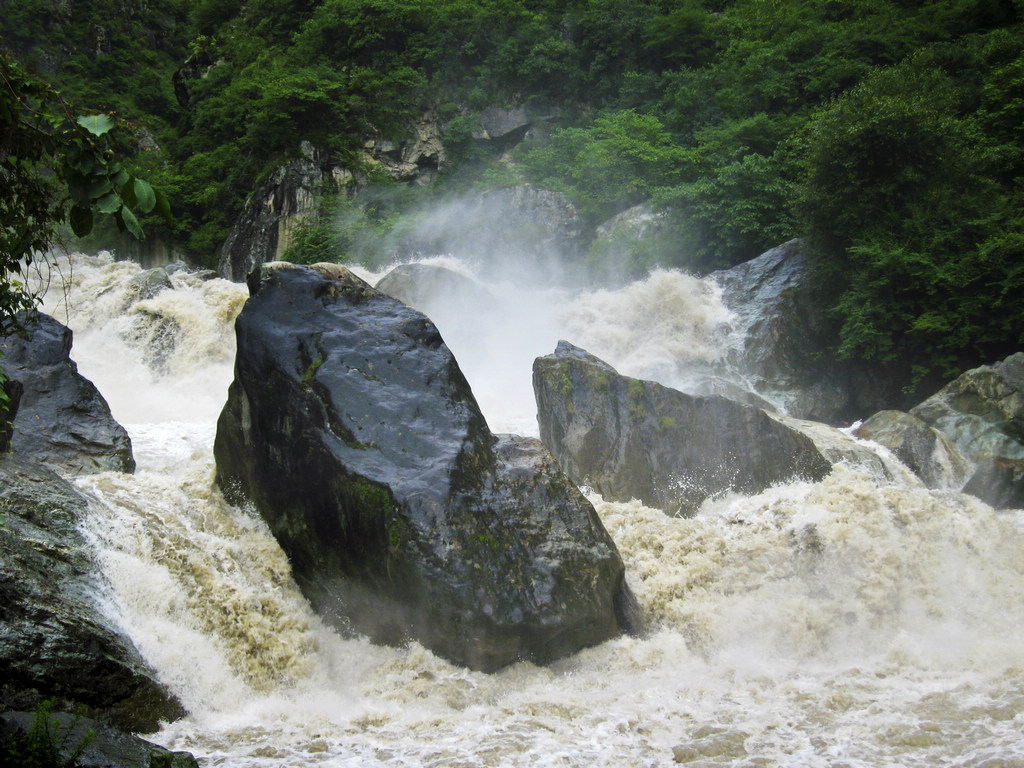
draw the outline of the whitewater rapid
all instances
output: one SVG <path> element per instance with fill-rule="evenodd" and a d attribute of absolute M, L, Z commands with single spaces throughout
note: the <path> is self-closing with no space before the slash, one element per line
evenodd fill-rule
<path fill-rule="evenodd" d="M 133 439 L 137 474 L 104 473 L 76 481 L 94 501 L 88 532 L 97 545 L 108 586 L 107 604 L 166 684 L 182 699 L 190 715 L 152 736 L 168 747 L 192 751 L 204 766 L 473 766 L 836 766 L 1005 767 L 1024 763 L 1024 520 L 952 491 L 929 491 L 905 475 L 883 477 L 869 468 L 841 464 L 821 483 L 791 483 L 754 496 L 731 496 L 708 502 L 694 519 L 672 518 L 638 503 L 614 504 L 590 497 L 626 562 L 627 574 L 651 631 L 645 638 L 621 637 L 544 668 L 522 662 L 490 676 L 454 666 L 416 645 L 391 649 L 336 635 L 313 615 L 291 580 L 287 559 L 254 513 L 227 505 L 215 488 L 211 441 L 230 378 L 235 343 L 231 324 L 245 299 L 245 286 L 175 274 L 174 289 L 138 302 L 124 292 L 140 268 L 102 256 L 77 259 L 69 293 L 46 308 L 76 331 L 72 356 L 105 396 Z M 563 288 L 493 285 L 495 316 L 468 321 L 454 312 L 431 314 L 466 373 L 493 429 L 537 433 L 528 365 L 564 337 L 629 374 L 678 382 L 692 364 L 713 364 L 729 341 L 729 318 L 715 286 L 678 273 L 659 272 L 617 291 L 570 292 Z"/>

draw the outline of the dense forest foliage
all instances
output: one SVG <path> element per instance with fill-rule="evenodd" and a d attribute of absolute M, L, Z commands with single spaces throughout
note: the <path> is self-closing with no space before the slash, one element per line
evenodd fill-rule
<path fill-rule="evenodd" d="M 396 226 L 406 206 L 469 186 L 526 182 L 562 192 L 577 206 L 588 231 L 629 206 L 644 202 L 663 214 L 664 232 L 655 245 L 620 254 L 622 273 L 636 275 L 657 264 L 701 273 L 734 265 L 794 236 L 808 236 L 817 253 L 813 286 L 832 311 L 839 354 L 901 368 L 908 384 L 999 358 L 1022 347 L 1024 326 L 1024 4 L 1019 0 L 131 0 L 0 0 L 0 44 L 43 72 L 75 102 L 115 110 L 144 129 L 154 150 L 138 154 L 139 171 L 169 196 L 176 219 L 172 228 L 155 219 L 145 224 L 173 239 L 198 261 L 211 262 L 255 185 L 308 139 L 354 172 L 366 197 L 350 194 L 342 204 L 357 214 L 343 225 L 373 232 Z M 437 182 L 387 196 L 366 194 L 376 181 L 361 152 L 368 137 L 400 139 L 427 108 L 441 116 L 450 164 Z M 473 116 L 490 106 L 524 105 L 539 117 L 536 130 L 500 161 L 472 139 Z M 345 238 L 329 219 L 302 240 L 303 257 L 345 258 Z M 594 250 L 576 265 L 582 271 L 608 255 Z"/>

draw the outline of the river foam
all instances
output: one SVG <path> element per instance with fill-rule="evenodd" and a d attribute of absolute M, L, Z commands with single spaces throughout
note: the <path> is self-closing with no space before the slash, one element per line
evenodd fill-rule
<path fill-rule="evenodd" d="M 193 295 L 195 313 L 215 317 L 211 324 L 176 322 L 204 338 L 174 344 L 176 349 L 197 349 L 155 372 L 116 313 L 81 308 L 66 318 L 76 332 L 73 356 L 105 394 L 132 437 L 140 467 L 134 476 L 110 473 L 83 478 L 77 484 L 95 501 L 88 529 L 100 549 L 113 612 L 191 714 L 154 737 L 172 748 L 192 750 L 206 766 L 630 766 L 909 766 L 1024 766 L 1024 528 L 1019 515 L 994 511 L 969 497 L 842 463 L 821 483 L 790 483 L 753 496 L 732 495 L 709 501 L 693 519 L 672 518 L 640 504 L 590 498 L 619 549 L 650 631 L 644 638 L 621 637 L 543 668 L 523 661 L 492 675 L 474 672 L 440 659 L 417 644 L 391 649 L 335 634 L 312 613 L 290 578 L 287 560 L 255 514 L 226 504 L 214 484 L 213 423 L 230 379 L 231 320 L 245 289 L 218 281 L 193 285 L 183 276 L 174 285 Z M 624 293 L 572 295 L 546 315 L 544 334 L 570 331 L 573 303 L 610 324 L 630 309 Z M 103 285 L 86 272 L 110 270 L 111 289 L 85 288 L 104 302 L 139 268 L 102 260 L 76 269 L 85 285 Z M 688 318 L 701 317 L 709 339 L 723 330 L 712 292 L 699 285 Z M 628 339 L 603 347 L 593 322 L 594 336 L 578 343 L 617 366 L 636 348 Z M 672 336 L 692 320 L 636 329 L 657 347 L 659 326 Z M 184 297 L 157 295 L 149 307 L 181 305 Z M 105 373 L 110 354 L 118 356 L 117 371 Z M 506 417 L 492 406 L 487 419 L 500 423 Z"/>

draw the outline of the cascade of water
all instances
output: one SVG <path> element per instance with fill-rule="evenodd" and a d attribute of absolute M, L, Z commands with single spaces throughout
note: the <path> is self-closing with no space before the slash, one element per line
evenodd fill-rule
<path fill-rule="evenodd" d="M 989 766 L 1024 764 L 1024 652 L 1018 638 L 1024 622 L 1024 521 L 959 495 L 842 465 L 820 484 L 794 483 L 748 497 L 734 495 L 709 502 L 694 519 L 675 519 L 641 505 L 592 500 L 625 559 L 630 581 L 652 630 L 647 638 L 619 638 L 545 668 L 522 662 L 490 676 L 453 666 L 419 647 L 383 648 L 340 637 L 324 628 L 297 593 L 281 551 L 252 513 L 226 505 L 213 484 L 212 425 L 230 379 L 231 320 L 244 299 L 244 287 L 174 275 L 175 290 L 125 305 L 117 287 L 128 284 L 138 268 L 101 259 L 76 266 L 67 320 L 76 332 L 73 356 L 106 395 L 143 456 L 136 476 L 107 473 L 78 481 L 96 503 L 89 530 L 101 551 L 113 605 L 142 651 L 191 712 L 157 736 L 172 747 L 192 750 L 211 766 L 667 766 L 682 762 L 706 766 Z M 504 322 L 463 331 L 441 314 L 435 318 L 475 389 L 481 374 L 516 333 L 535 335 L 521 346 L 545 354 L 564 336 L 633 375 L 683 375 L 686 359 L 715 363 L 715 344 L 728 320 L 706 285 L 667 273 L 620 291 L 579 294 L 524 289 L 501 302 Z M 146 313 L 175 319 L 174 352 L 155 363 L 130 326 Z M 490 421 L 515 425 L 522 414 L 503 415 L 497 387 L 493 398 L 480 398 Z M 515 387 L 529 386 L 529 373 L 515 378 Z M 661 296 L 657 313 L 643 296 Z"/>

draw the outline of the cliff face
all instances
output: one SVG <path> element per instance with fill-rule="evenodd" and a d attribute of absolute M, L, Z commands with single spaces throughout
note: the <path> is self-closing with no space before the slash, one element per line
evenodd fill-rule
<path fill-rule="evenodd" d="M 322 153 L 305 140 L 301 145 L 301 157 L 278 168 L 251 196 L 221 250 L 218 270 L 221 277 L 242 283 L 257 265 L 278 259 L 290 243 L 295 227 L 307 217 L 315 214 L 319 194 L 340 190 L 353 178 L 351 173 L 326 161 Z"/>

